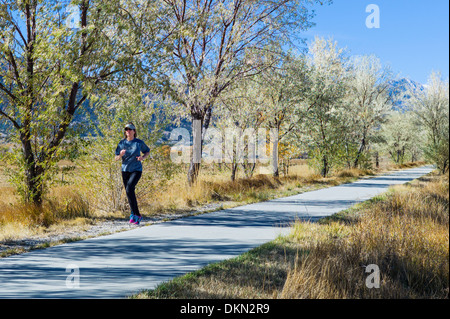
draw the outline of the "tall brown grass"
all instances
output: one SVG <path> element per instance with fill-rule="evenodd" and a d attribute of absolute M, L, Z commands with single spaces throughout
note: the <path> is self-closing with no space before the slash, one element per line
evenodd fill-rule
<path fill-rule="evenodd" d="M 213 202 L 233 202 L 237 204 L 242 204 L 269 199 L 280 196 L 287 196 L 297 192 L 304 192 L 307 188 L 316 187 L 332 186 L 351 181 L 362 176 L 374 175 L 376 171 L 365 169 L 348 169 L 336 172 L 332 176 L 325 178 L 310 168 L 305 160 L 299 160 L 290 169 L 289 175 L 282 175 L 276 178 L 269 174 L 255 174 L 251 179 L 241 175 L 231 182 L 228 170 L 219 170 L 206 166 L 201 169 L 197 183 L 189 188 L 186 183 L 186 172 L 182 172 L 173 180 L 167 190 L 157 192 L 153 198 L 146 201 L 146 208 L 148 213 L 157 212 L 169 209 L 190 209 Z"/>
<path fill-rule="evenodd" d="M 448 298 L 449 288 L 449 185 L 447 176 L 432 177 L 432 182 L 396 187 L 394 192 L 388 194 L 381 200 L 376 201 L 360 213 L 354 224 L 346 225 L 332 220 L 327 223 L 326 227 L 338 227 L 345 229 L 344 236 L 326 236 L 316 241 L 309 241 L 305 248 L 309 253 L 299 256 L 295 268 L 289 273 L 281 294 L 281 298 L 324 298 L 328 299 L 341 298 Z M 368 275 L 365 271 L 365 265 L 374 264 L 379 267 L 381 276 L 380 288 L 369 289 L 364 283 Z M 293 236 L 302 239 L 305 227 L 296 225 Z"/>
<path fill-rule="evenodd" d="M 321 179 L 320 175 L 314 174 L 305 162 L 292 167 L 290 175 L 275 178 L 270 175 L 257 174 L 250 178 L 240 176 L 234 181 L 230 181 L 229 171 L 225 169 L 221 170 L 216 169 L 206 166 L 202 168 L 197 182 L 192 187 L 187 186 L 185 172 L 183 171 L 171 181 L 170 187 L 165 190 L 160 192 L 156 192 L 152 198 L 138 199 L 142 203 L 146 202 L 143 206 L 144 215 L 170 210 L 185 210 L 194 209 L 199 206 L 214 202 L 240 203 L 245 203 L 267 199 L 282 194 L 287 191 L 302 187 L 313 183 Z"/>
<path fill-rule="evenodd" d="M 68 220 L 74 220 L 78 218 L 90 218 L 89 205 L 80 194 L 67 187 L 61 187 L 54 190 L 46 197 L 41 206 L 20 202 L 14 196 L 10 194 L 9 198 L 0 203 L 0 241 L 18 240 L 24 237 L 36 234 L 41 230 Z"/>

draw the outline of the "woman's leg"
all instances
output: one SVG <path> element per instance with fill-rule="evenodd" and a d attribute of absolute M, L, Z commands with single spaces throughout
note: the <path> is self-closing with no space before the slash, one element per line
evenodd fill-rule
<path fill-rule="evenodd" d="M 142 175 L 142 172 L 138 171 L 134 172 L 122 172 L 122 175 L 125 188 L 130 208 L 133 214 L 137 216 L 140 216 L 136 197 L 135 192 L 135 188 Z"/>

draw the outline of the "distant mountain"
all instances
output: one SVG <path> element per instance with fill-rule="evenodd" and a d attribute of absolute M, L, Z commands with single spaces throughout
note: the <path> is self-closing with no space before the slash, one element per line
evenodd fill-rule
<path fill-rule="evenodd" d="M 425 89 L 424 85 L 414 81 L 406 78 L 401 78 L 403 79 L 395 80 L 391 81 L 389 91 L 390 96 L 394 99 L 394 104 L 393 109 L 405 111 L 409 110 L 409 105 L 408 107 L 407 102 L 411 97 L 411 92 L 420 92 Z"/>

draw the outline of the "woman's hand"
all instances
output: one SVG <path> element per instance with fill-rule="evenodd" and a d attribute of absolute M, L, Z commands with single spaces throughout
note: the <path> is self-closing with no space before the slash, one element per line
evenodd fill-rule
<path fill-rule="evenodd" d="M 137 159 L 139 162 L 145 161 L 143 160 L 149 155 L 149 151 L 148 153 L 144 153 L 144 155 L 142 156 L 138 156 Z"/>
<path fill-rule="evenodd" d="M 117 161 L 123 157 L 125 155 L 126 151 L 125 149 L 124 149 L 120 151 L 120 154 L 115 157 L 116 162 Z"/>

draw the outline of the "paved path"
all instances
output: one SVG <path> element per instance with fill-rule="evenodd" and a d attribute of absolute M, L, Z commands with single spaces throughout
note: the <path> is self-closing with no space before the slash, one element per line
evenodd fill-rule
<path fill-rule="evenodd" d="M 316 219 L 328 216 L 383 192 L 391 185 L 404 183 L 424 175 L 431 171 L 432 167 L 423 167 L 389 173 L 386 175 L 279 199 L 234 208 L 139 228 L 124 232 L 66 244 L 0 259 L 0 298 L 121 298 L 143 289 L 154 288 L 158 283 L 200 268 L 210 263 L 233 257 L 271 240 L 288 231 L 287 225 L 297 218 Z"/>

